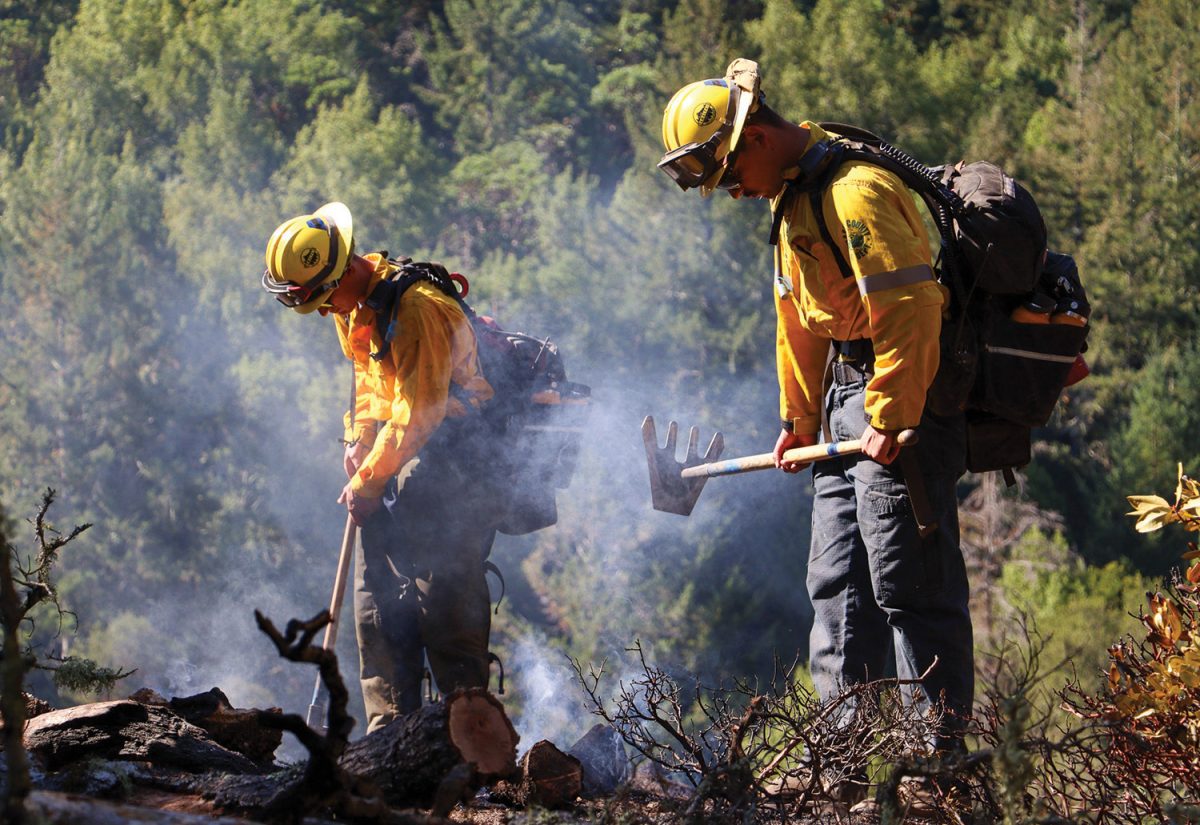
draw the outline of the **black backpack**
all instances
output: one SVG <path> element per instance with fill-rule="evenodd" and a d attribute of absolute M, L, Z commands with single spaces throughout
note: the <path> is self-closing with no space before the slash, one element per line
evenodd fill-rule
<path fill-rule="evenodd" d="M 941 250 L 935 269 L 952 294 L 949 320 L 942 325 L 940 368 L 927 397 L 928 406 L 938 414 L 967 414 L 967 468 L 974 472 L 1001 470 L 1011 485 L 1013 469 L 1030 463 L 1032 428 L 1046 424 L 1065 386 L 1079 378 L 1088 329 L 1086 322 L 1090 309 L 1073 258 L 1046 250 L 1047 233 L 1041 213 L 1028 191 L 994 164 L 985 161 L 930 168 L 865 129 L 824 121 L 820 126 L 834 136 L 806 151 L 798 178 L 791 183 L 774 217 L 770 242 L 777 243 L 780 224 L 789 198 L 808 195 L 823 239 L 834 256 L 844 277 L 853 278 L 853 272 L 826 225 L 820 201 L 842 163 L 861 160 L 889 170 L 921 197 L 932 215 L 940 236 Z M 1077 323 L 1022 323 L 1011 316 L 1027 304 L 1047 318 L 1061 310 Z"/>
<path fill-rule="evenodd" d="M 482 425 L 486 428 L 492 469 L 505 480 L 502 487 L 508 497 L 498 532 L 519 536 L 557 523 L 556 490 L 567 487 L 576 467 L 584 422 L 590 401 L 590 387 L 568 380 L 563 359 L 555 343 L 523 333 L 504 330 L 490 317 L 478 315 L 464 300 L 469 287 L 462 275 L 452 275 L 439 263 L 390 260 L 394 273 L 377 286 L 365 302 L 375 311 L 381 347 L 372 357 L 383 358 L 394 335 L 399 300 L 410 287 L 421 282 L 429 283 L 456 300 L 472 323 L 481 369 L 495 393 L 481 410 Z M 462 388 L 452 384 L 451 391 L 457 394 Z"/>

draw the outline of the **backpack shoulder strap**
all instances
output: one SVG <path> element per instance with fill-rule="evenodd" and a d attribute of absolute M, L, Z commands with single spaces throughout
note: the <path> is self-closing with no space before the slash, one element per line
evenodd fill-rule
<path fill-rule="evenodd" d="M 786 181 L 784 191 L 774 211 L 769 241 L 772 246 L 777 245 L 783 217 L 791 208 L 798 194 L 815 190 L 820 191 L 827 187 L 841 162 L 841 158 L 844 147 L 834 140 L 822 140 L 807 150 L 798 164 L 799 172 L 796 178 Z"/>
<path fill-rule="evenodd" d="M 805 186 L 803 190 L 808 192 L 814 215 L 823 240 L 831 249 L 844 278 L 853 278 L 853 272 L 834 240 L 825 220 L 821 202 L 824 189 L 828 187 L 837 166 L 851 160 L 869 163 L 895 174 L 904 185 L 918 194 L 926 204 L 934 218 L 945 250 L 953 240 L 953 217 L 963 206 L 960 197 L 948 187 L 936 169 L 928 167 L 873 133 L 859 127 L 833 122 L 820 122 L 819 126 L 839 137 L 829 140 L 835 161 L 816 184 L 819 190 Z M 955 266 L 950 255 L 943 263 L 947 266 Z M 803 180 L 803 170 L 798 182 Z"/>
<path fill-rule="evenodd" d="M 822 202 L 823 196 L 834 176 L 846 158 L 847 145 L 840 140 L 828 139 L 819 142 L 807 150 L 801 160 L 799 175 L 794 179 L 786 182 L 786 188 L 774 214 L 771 235 L 771 244 L 777 244 L 783 216 L 790 208 L 799 194 L 807 194 L 822 239 L 831 251 L 844 278 L 853 278 L 853 272 L 834 240 L 824 217 Z"/>
<path fill-rule="evenodd" d="M 387 259 L 392 268 L 388 276 L 379 282 L 363 303 L 376 312 L 376 325 L 381 342 L 380 349 L 370 355 L 377 361 L 384 357 L 395 335 L 398 311 L 400 300 L 406 291 L 420 281 L 432 284 L 445 294 L 456 300 L 474 327 L 475 313 L 464 301 L 449 274 L 440 264 L 427 262 L 412 262 L 410 257 L 397 260 Z"/>
<path fill-rule="evenodd" d="M 823 207 L 823 198 L 824 190 L 812 189 L 808 193 L 812 211 L 822 238 L 834 257 L 843 278 L 850 279 L 855 277 L 852 269 L 832 235 L 824 216 Z"/>

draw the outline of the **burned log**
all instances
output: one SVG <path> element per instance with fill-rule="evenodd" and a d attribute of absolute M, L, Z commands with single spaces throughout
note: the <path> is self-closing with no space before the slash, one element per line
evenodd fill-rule
<path fill-rule="evenodd" d="M 236 774 L 256 773 L 262 769 L 248 758 L 213 741 L 204 730 L 190 724 L 168 709 L 128 700 L 117 700 L 90 704 L 44 713 L 30 720 L 25 727 L 24 746 L 48 770 L 56 770 L 72 762 L 93 758 L 146 761 L 194 772 L 217 771 Z"/>
<path fill-rule="evenodd" d="M 519 738 L 498 700 L 481 687 L 451 693 L 443 702 L 427 705 L 348 746 L 340 762 L 342 768 L 352 774 L 369 779 L 378 787 L 388 803 L 393 805 L 426 807 L 433 802 L 444 779 L 461 764 L 465 763 L 474 769 L 474 787 L 493 779 L 512 776 L 516 770 L 516 744 Z"/>
<path fill-rule="evenodd" d="M 169 708 L 186 721 L 206 731 L 213 740 L 224 747 L 242 754 L 265 766 L 269 766 L 282 740 L 282 730 L 259 724 L 259 709 L 236 709 L 220 688 L 214 687 L 208 691 L 190 696 L 166 698 L 152 689 L 142 688 L 130 695 L 129 699 L 144 704 Z M 266 713 L 280 713 L 280 708 L 269 708 Z"/>
<path fill-rule="evenodd" d="M 290 620 L 282 634 L 267 617 L 256 610 L 254 614 L 259 629 L 271 639 L 281 656 L 291 661 L 316 663 L 330 697 L 326 735 L 317 734 L 300 715 L 260 711 L 257 720 L 260 725 L 292 733 L 309 752 L 309 760 L 303 768 L 284 771 L 263 781 L 234 778 L 210 791 L 221 808 L 254 814 L 269 822 L 298 823 L 310 812 L 328 809 L 344 818 L 388 822 L 394 819 L 378 790 L 367 780 L 347 773 L 336 763 L 346 746 L 354 721 L 346 711 L 348 694 L 339 673 L 336 656 L 333 651 L 312 645 L 315 634 L 331 621 L 329 611 L 323 611 L 308 621 Z"/>
<path fill-rule="evenodd" d="M 282 741 L 282 731 L 276 728 L 265 727 L 260 722 L 259 710 L 234 708 L 223 692 L 215 686 L 208 692 L 180 698 L 173 698 L 168 701 L 168 707 L 187 721 L 206 731 L 216 742 L 229 749 L 243 754 L 258 763 L 269 764 Z M 268 708 L 265 713 L 280 713 L 280 708 Z"/>
<path fill-rule="evenodd" d="M 492 791 L 493 798 L 518 807 L 536 805 L 550 809 L 566 807 L 574 802 L 581 792 L 583 780 L 583 769 L 579 760 L 573 756 L 564 753 L 548 740 L 540 740 L 521 758 L 520 777 L 511 781 L 499 783 Z"/>

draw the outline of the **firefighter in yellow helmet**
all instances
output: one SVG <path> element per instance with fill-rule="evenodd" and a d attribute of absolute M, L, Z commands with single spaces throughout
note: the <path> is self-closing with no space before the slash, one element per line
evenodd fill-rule
<path fill-rule="evenodd" d="M 301 314 L 333 315 L 344 354 L 354 366 L 354 404 L 346 416 L 345 469 L 349 479 L 339 498 L 360 527 L 361 551 L 356 557 L 354 603 L 360 655 L 360 677 L 370 732 L 420 707 L 424 656 L 442 693 L 461 687 L 487 687 L 489 675 L 490 604 L 484 569 L 499 517 L 491 503 L 498 499 L 486 474 L 478 472 L 487 441 L 477 410 L 493 394 L 480 369 L 474 332 L 459 302 L 429 282 L 419 281 L 383 306 L 401 268 L 383 253 L 357 255 L 351 211 L 339 202 L 281 223 L 268 241 L 262 287 L 281 303 Z M 388 323 L 381 325 L 377 313 L 388 313 Z"/>
<path fill-rule="evenodd" d="M 725 76 L 687 84 L 672 97 L 664 112 L 662 169 L 684 190 L 699 188 L 706 198 L 719 188 L 735 198 L 764 198 L 771 203 L 775 249 L 774 297 L 777 313 L 777 360 L 781 429 L 774 451 L 778 467 L 795 473 L 804 466 L 781 461 L 789 448 L 816 443 L 826 421 L 832 440 L 863 439 L 863 455 L 837 458 L 813 465 L 815 493 L 807 585 L 816 613 L 809 643 L 813 680 L 827 699 L 845 687 L 883 676 L 893 650 L 900 677 L 915 680 L 936 664 L 921 684 L 920 702 L 944 701 L 949 714 L 932 742 L 939 748 L 960 748 L 961 719 L 970 712 L 973 698 L 973 650 L 966 575 L 958 537 L 955 486 L 966 465 L 963 416 L 938 416 L 926 407 L 926 397 L 939 365 L 939 335 L 947 291 L 935 278 L 928 239 L 912 195 L 895 175 L 871 164 L 853 161 L 830 167 L 826 151 L 833 136 L 813 122 L 790 123 L 767 105 L 756 62 L 740 58 L 729 64 Z M 906 427 L 919 429 L 918 456 L 939 529 L 925 539 L 919 535 L 897 465 L 897 434 Z"/>

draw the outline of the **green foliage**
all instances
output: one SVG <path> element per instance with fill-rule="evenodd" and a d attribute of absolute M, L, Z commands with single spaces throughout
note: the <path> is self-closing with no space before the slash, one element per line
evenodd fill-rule
<path fill-rule="evenodd" d="M 54 669 L 54 682 L 59 689 L 83 694 L 105 693 L 112 690 L 119 680 L 128 677 L 131 673 L 99 665 L 93 661 L 76 657 L 68 657 L 58 663 Z"/>
<path fill-rule="evenodd" d="M 443 7 L 444 20 L 432 19 L 432 35 L 425 44 L 431 85 L 424 97 L 436 107 L 441 124 L 462 149 L 472 152 L 490 149 L 508 138 L 524 139 L 563 163 L 572 157 L 587 157 L 586 130 L 578 128 L 586 121 L 586 94 L 594 75 L 588 56 L 593 38 L 573 4 L 555 0 L 448 0 Z"/>
<path fill-rule="evenodd" d="M 1039 569 L 1038 560 L 1046 552 L 1037 546 L 1047 539 L 1035 532 L 1024 541 L 1024 549 L 1004 566 L 998 585 L 1005 601 L 1016 611 L 1025 616 L 1045 639 L 1039 662 L 1044 670 L 1036 674 L 1038 681 L 1058 686 L 1046 677 L 1064 667 L 1070 668 L 1088 689 L 1097 688 L 1103 681 L 1108 647 L 1115 641 L 1135 630 L 1138 626 L 1129 613 L 1136 609 L 1146 591 L 1154 586 L 1154 581 L 1134 571 L 1129 562 L 1111 562 L 1102 566 L 1090 566 L 1078 561 L 1055 569 Z"/>

